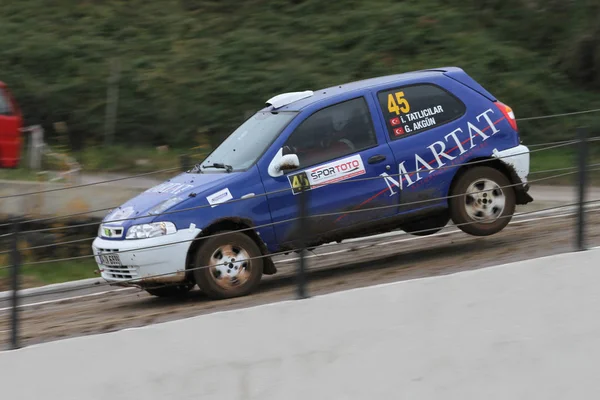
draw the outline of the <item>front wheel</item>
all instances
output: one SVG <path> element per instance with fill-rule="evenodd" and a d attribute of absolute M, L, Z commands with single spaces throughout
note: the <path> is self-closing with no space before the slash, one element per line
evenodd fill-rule
<path fill-rule="evenodd" d="M 242 233 L 230 231 L 226 232 L 219 232 L 218 236 L 211 237 L 205 240 L 197 252 L 194 273 L 195 280 L 202 291 L 208 296 L 215 299 L 229 298 L 247 295 L 258 286 L 262 276 L 264 263 L 261 252 L 257 244 L 248 236 Z"/>
<path fill-rule="evenodd" d="M 459 177 L 450 195 L 452 196 L 449 201 L 451 218 L 458 228 L 466 233 L 476 236 L 486 236 L 495 234 L 504 229 L 511 219 L 515 209 L 515 192 L 508 179 L 504 174 L 493 168 L 481 166 L 469 169 Z"/>

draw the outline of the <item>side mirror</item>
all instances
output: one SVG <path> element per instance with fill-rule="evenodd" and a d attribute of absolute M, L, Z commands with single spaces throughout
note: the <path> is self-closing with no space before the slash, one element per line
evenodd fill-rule
<path fill-rule="evenodd" d="M 276 166 L 277 170 L 281 172 L 295 169 L 299 168 L 300 164 L 298 156 L 295 154 L 286 154 L 281 157 L 278 162 Z"/>

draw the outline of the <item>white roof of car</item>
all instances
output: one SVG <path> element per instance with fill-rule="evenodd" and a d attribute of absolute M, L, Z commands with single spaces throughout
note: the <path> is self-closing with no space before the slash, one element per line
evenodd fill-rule
<path fill-rule="evenodd" d="M 310 90 L 307 90 L 302 92 L 290 92 L 277 95 L 273 97 L 266 101 L 266 105 L 271 105 L 275 108 L 279 108 L 283 106 L 287 105 L 299 100 L 312 96 L 314 92 Z"/>

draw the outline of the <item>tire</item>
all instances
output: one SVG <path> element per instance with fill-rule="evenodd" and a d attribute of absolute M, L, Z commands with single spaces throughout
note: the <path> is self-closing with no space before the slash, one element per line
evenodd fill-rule
<path fill-rule="evenodd" d="M 476 236 L 488 236 L 500 232 L 510 221 L 514 213 L 516 202 L 514 187 L 506 187 L 511 184 L 509 180 L 502 172 L 490 167 L 481 166 L 469 169 L 458 178 L 450 194 L 452 196 L 449 200 L 451 220 L 464 232 Z M 474 195 L 467 195 L 467 192 L 474 192 Z"/>
<path fill-rule="evenodd" d="M 215 299 L 222 299 L 243 296 L 252 292 L 258 285 L 262 277 L 264 262 L 260 248 L 250 237 L 242 233 L 229 231 L 219 232 L 220 233 L 229 233 L 205 239 L 196 254 L 194 274 L 196 282 L 202 291 L 209 297 Z"/>
<path fill-rule="evenodd" d="M 450 219 L 448 212 L 443 212 L 436 215 L 430 216 L 420 220 L 414 221 L 401 225 L 401 229 L 407 233 L 417 236 L 425 236 L 434 234 L 438 232 L 444 228 L 447 224 Z"/>
<path fill-rule="evenodd" d="M 150 294 L 157 297 L 179 297 L 183 296 L 189 292 L 196 284 L 190 283 L 182 283 L 180 284 L 165 284 L 164 286 L 160 286 L 149 288 L 150 287 L 143 289 Z"/>

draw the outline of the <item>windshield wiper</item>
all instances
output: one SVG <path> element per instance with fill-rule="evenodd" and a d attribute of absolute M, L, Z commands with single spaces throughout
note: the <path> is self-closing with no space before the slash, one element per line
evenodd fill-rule
<path fill-rule="evenodd" d="M 213 163 L 212 165 L 204 166 L 201 167 L 206 168 L 211 168 L 224 169 L 228 172 L 232 172 L 233 171 L 233 167 L 230 165 L 225 164 L 221 163 Z"/>

